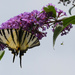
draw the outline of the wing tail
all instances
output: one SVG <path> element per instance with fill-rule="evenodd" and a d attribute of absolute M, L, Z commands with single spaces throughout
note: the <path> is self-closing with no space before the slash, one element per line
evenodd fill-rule
<path fill-rule="evenodd" d="M 20 62 L 20 66 L 22 69 L 22 54 L 20 50 L 20 56 L 19 54 Z"/>
<path fill-rule="evenodd" d="M 14 53 L 13 60 L 13 64 L 15 59 L 15 55 Z"/>

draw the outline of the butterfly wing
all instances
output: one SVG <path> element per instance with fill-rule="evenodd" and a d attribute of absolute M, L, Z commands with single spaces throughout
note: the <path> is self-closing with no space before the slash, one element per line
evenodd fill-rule
<path fill-rule="evenodd" d="M 26 52 L 28 48 L 32 48 L 36 46 L 39 46 L 40 44 L 40 43 L 37 37 L 27 31 L 23 30 L 22 29 L 23 28 L 18 29 L 1 29 L 0 32 L 0 43 L 5 44 L 9 49 L 10 50 L 11 50 L 14 55 L 13 60 L 14 63 L 15 55 L 18 55 L 18 51 L 21 51 L 19 52 L 20 54 L 19 53 L 20 60 L 20 65 L 22 68 L 21 63 L 21 56 Z"/>
<path fill-rule="evenodd" d="M 18 36 L 19 34 L 19 29 L 1 29 L 0 32 L 0 43 L 5 44 L 9 49 L 10 50 L 11 50 L 14 55 L 13 58 L 13 63 L 15 59 L 15 55 L 18 55 L 19 42 Z"/>
<path fill-rule="evenodd" d="M 21 33 L 18 34 L 21 34 L 21 38 L 18 40 L 22 40 L 20 42 L 20 56 L 19 54 L 20 60 L 20 65 L 22 68 L 21 61 L 21 56 L 25 54 L 23 53 L 27 53 L 25 52 L 29 49 L 27 48 L 32 48 L 36 46 L 39 46 L 40 44 L 40 43 L 37 37 L 30 33 L 26 31 L 21 30 Z"/>
<path fill-rule="evenodd" d="M 20 51 L 25 51 L 29 48 L 33 48 L 33 47 L 41 45 L 40 44 L 40 43 L 37 37 L 30 33 L 26 31 L 24 31 L 22 37 L 20 44 Z"/>
<path fill-rule="evenodd" d="M 17 49 L 19 46 L 19 42 L 17 37 L 18 33 L 18 30 L 14 29 L 1 29 L 0 32 L 0 43 L 3 43 L 4 44 L 9 48 L 17 50 Z"/>

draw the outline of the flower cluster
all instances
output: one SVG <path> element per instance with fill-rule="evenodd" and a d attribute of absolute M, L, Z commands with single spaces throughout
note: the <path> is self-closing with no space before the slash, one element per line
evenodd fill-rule
<path fill-rule="evenodd" d="M 53 32 L 54 30 L 57 25 L 63 23 L 61 21 L 57 21 L 57 19 L 63 16 L 66 16 L 66 13 L 61 10 L 57 9 L 54 5 L 50 4 L 49 4 L 45 7 L 52 6 L 54 7 L 56 12 L 56 16 L 54 16 L 54 13 L 52 11 L 48 12 L 47 13 L 44 9 L 44 7 L 43 7 L 41 12 L 36 10 L 34 10 L 31 12 L 27 12 L 21 13 L 21 14 L 9 19 L 8 21 L 1 24 L 1 28 L 0 29 L 13 29 L 11 28 L 19 29 L 21 27 L 25 30 L 33 34 L 40 40 L 44 37 L 46 36 L 47 32 L 43 32 L 47 29 L 50 28 L 51 25 Z M 1 44 L 0 43 L 0 48 L 3 49 L 5 48 L 5 46 Z M 68 29 L 68 30 L 68 32 L 71 27 L 69 29 L 68 28 L 69 26 L 65 29 Z"/>
<path fill-rule="evenodd" d="M 30 32 L 38 37 L 38 39 L 42 39 L 42 37 L 46 36 L 46 34 L 39 31 L 40 28 L 42 28 L 42 30 L 45 30 L 45 27 L 42 25 L 44 25 L 46 21 L 46 17 L 45 13 L 40 13 L 39 11 L 35 10 L 34 9 L 31 13 L 25 12 L 17 16 L 15 16 L 15 17 L 10 19 L 6 22 L 1 24 L 1 28 L 0 29 L 13 29 L 11 28 L 19 29 L 21 26 L 24 30 L 28 30 L 26 31 Z M 48 25 L 47 24 L 47 26 L 48 26 Z"/>
<path fill-rule="evenodd" d="M 69 25 L 64 29 L 63 30 L 61 33 L 61 36 L 66 35 L 70 30 L 70 29 L 73 27 L 71 23 L 70 25 Z"/>

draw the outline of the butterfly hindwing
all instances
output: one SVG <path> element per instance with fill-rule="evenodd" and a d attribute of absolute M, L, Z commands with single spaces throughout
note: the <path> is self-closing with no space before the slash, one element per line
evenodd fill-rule
<path fill-rule="evenodd" d="M 20 49 L 21 51 L 26 50 L 29 48 L 36 47 L 34 46 L 39 46 L 40 44 L 40 43 L 37 37 L 36 37 L 32 34 L 26 31 L 25 32 L 24 30 L 23 35 L 20 45 Z"/>

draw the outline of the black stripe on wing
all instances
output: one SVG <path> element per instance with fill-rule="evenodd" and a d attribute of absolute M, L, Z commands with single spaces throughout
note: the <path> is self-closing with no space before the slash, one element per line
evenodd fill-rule
<path fill-rule="evenodd" d="M 40 44 L 40 43 L 37 37 L 34 35 L 28 32 L 29 36 L 27 36 L 29 37 L 28 41 L 26 45 L 29 45 L 27 44 L 32 43 L 30 46 L 30 47 L 27 48 L 33 48 L 33 47 L 41 45 Z M 27 38 L 27 37 L 26 37 L 26 38 Z"/>
<path fill-rule="evenodd" d="M 2 33 L 0 29 L 0 34 L 2 37 Z"/>
<path fill-rule="evenodd" d="M 6 36 L 5 31 L 6 30 L 2 29 L 2 32 L 6 40 L 9 42 Z"/>
<path fill-rule="evenodd" d="M 9 33 L 9 29 L 7 29 L 8 35 Z"/>
<path fill-rule="evenodd" d="M 32 38 L 32 42 L 35 37 L 34 35 Z"/>
<path fill-rule="evenodd" d="M 40 43 L 38 39 L 37 39 L 32 43 L 31 47 L 38 46 L 40 45 Z M 38 43 L 38 44 L 37 45 L 37 43 Z"/>
<path fill-rule="evenodd" d="M 13 42 L 16 44 L 14 39 L 15 39 L 13 35 L 13 30 L 11 28 L 10 31 L 12 38 Z"/>
<path fill-rule="evenodd" d="M 21 29 L 23 28 L 20 28 L 19 33 L 19 43 L 21 43 L 23 34 L 25 32 Z"/>
<path fill-rule="evenodd" d="M 0 36 L 3 36 L 1 30 L 0 31 Z M 0 42 L 4 42 L 3 41 L 0 37 Z"/>
<path fill-rule="evenodd" d="M 26 38 L 27 32 L 27 30 L 24 35 L 25 35 L 23 40 L 22 44 L 22 46 Z"/>
<path fill-rule="evenodd" d="M 19 37 L 18 31 L 19 30 L 15 29 L 15 32 L 17 36 L 18 38 Z M 20 40 L 17 38 L 17 42 L 18 41 Z"/>
<path fill-rule="evenodd" d="M 30 37 L 30 38 L 26 45 L 30 42 L 33 36 L 32 33 Z"/>

